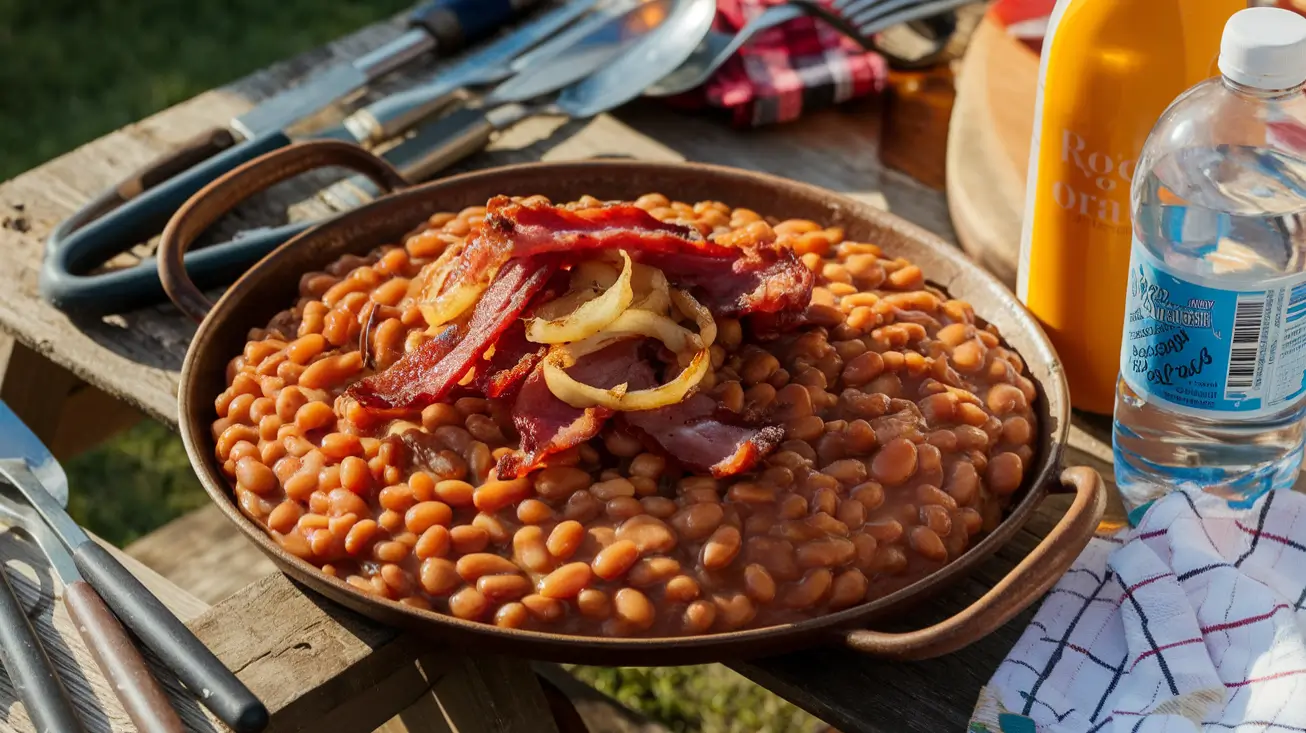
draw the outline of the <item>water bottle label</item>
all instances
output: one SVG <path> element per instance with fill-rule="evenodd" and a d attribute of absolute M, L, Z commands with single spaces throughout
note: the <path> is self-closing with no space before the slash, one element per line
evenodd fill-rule
<path fill-rule="evenodd" d="M 1241 418 L 1272 414 L 1299 401 L 1306 392 L 1306 273 L 1273 279 L 1263 290 L 1232 290 L 1218 287 L 1219 280 L 1176 273 L 1146 250 L 1135 237 L 1131 252 L 1121 364 L 1122 379 L 1137 393 L 1181 413 L 1213 418 L 1235 415 Z"/>

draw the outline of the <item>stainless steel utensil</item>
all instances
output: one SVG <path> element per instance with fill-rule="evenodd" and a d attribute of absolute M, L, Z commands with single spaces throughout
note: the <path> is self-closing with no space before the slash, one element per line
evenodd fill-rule
<path fill-rule="evenodd" d="M 800 17 L 811 15 L 828 23 L 869 50 L 879 50 L 873 36 L 891 27 L 926 19 L 948 12 L 976 0 L 836 0 L 829 8 L 815 1 L 792 0 L 785 4 L 773 6 L 751 20 L 734 35 L 710 30 L 703 42 L 681 66 L 646 90 L 646 96 L 661 97 L 683 93 L 703 85 L 742 47 L 763 31 Z"/>
<path fill-rule="evenodd" d="M 239 134 L 222 127 L 99 195 L 57 226 L 49 238 L 40 278 L 42 296 L 61 309 L 91 315 L 123 312 L 165 300 L 154 261 L 147 260 L 131 268 L 94 272 L 101 263 L 160 232 L 167 219 L 189 196 L 220 175 L 250 159 L 291 143 L 287 130 L 279 128 L 238 143 Z M 596 0 L 571 0 L 560 7 L 526 23 L 466 59 L 440 71 L 432 83 L 380 100 L 354 116 L 353 126 L 341 126 L 310 135 L 370 143 L 380 142 L 439 111 L 466 85 L 493 81 L 512 75 L 506 64 L 594 7 Z M 225 284 L 281 242 L 304 230 L 310 223 L 300 222 L 247 233 L 234 241 L 210 246 L 187 257 L 186 265 L 192 274 L 207 286 Z"/>
<path fill-rule="evenodd" d="M 78 733 L 84 729 L 71 703 L 67 692 L 12 586 L 5 571 L 0 566 L 0 658 L 16 693 L 23 703 L 29 718 L 38 730 Z"/>
<path fill-rule="evenodd" d="M 121 621 L 172 670 L 205 707 L 238 733 L 261 731 L 268 723 L 268 711 L 246 686 L 109 552 L 92 540 L 65 511 L 68 489 L 66 474 L 50 452 L 8 406 L 0 400 L 0 474 L 31 505 L 57 537 L 71 552 L 76 568 L 101 595 Z"/>
<path fill-rule="evenodd" d="M 184 729 L 176 712 L 128 634 L 97 592 L 81 575 L 72 556 L 35 511 L 28 505 L 0 495 L 0 515 L 34 542 L 46 557 L 61 582 L 63 601 L 79 634 L 107 679 L 131 720 L 142 733 L 181 733 Z"/>
<path fill-rule="evenodd" d="M 684 62 L 709 28 L 717 10 L 715 0 L 649 0 L 590 33 L 592 38 L 615 32 L 624 34 L 626 38 L 595 72 L 563 89 L 554 100 L 542 100 L 527 104 L 515 102 L 496 106 L 466 107 L 418 128 L 414 135 L 382 155 L 410 181 L 422 180 L 486 146 L 495 134 L 533 115 L 552 114 L 578 119 L 591 117 L 616 107 L 640 95 L 644 88 Z M 352 177 L 334 185 L 319 194 L 328 204 L 338 209 L 352 208 L 374 198 L 378 189 L 365 178 Z M 553 58 L 550 66 L 563 71 L 572 58 L 568 51 Z M 649 13 L 660 10 L 667 13 L 655 27 L 648 27 Z M 525 82 L 512 92 L 515 97 L 524 98 Z M 487 98 L 499 102 L 504 96 L 496 89 Z M 535 77 L 542 82 L 551 78 L 544 72 Z M 582 56 L 593 52 L 583 47 L 576 52 Z M 638 27 L 641 33 L 629 32 Z"/>

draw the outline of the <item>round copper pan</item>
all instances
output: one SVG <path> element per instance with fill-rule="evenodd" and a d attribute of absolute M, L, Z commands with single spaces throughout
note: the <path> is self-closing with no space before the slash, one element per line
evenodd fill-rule
<path fill-rule="evenodd" d="M 1052 347 L 1034 319 L 999 282 L 934 235 L 899 218 L 827 190 L 763 174 L 707 165 L 595 161 L 520 165 L 470 173 L 396 192 L 316 226 L 274 251 L 238 280 L 204 316 L 184 361 L 179 398 L 181 432 L 193 466 L 211 498 L 240 530 L 294 579 L 341 604 L 380 622 L 417 630 L 434 638 L 526 657 L 579 663 L 641 665 L 689 664 L 766 655 L 818 644 L 837 643 L 870 653 L 903 658 L 921 658 L 951 652 L 996 629 L 1050 588 L 1089 541 L 1105 503 L 1101 478 L 1088 468 L 1061 469 L 1061 456 L 1071 413 L 1063 370 Z M 795 624 L 686 638 L 607 639 L 505 629 L 411 608 L 366 595 L 282 550 L 260 527 L 241 514 L 216 460 L 209 426 L 215 420 L 214 399 L 224 388 L 225 363 L 243 349 L 249 328 L 262 325 L 296 299 L 300 274 L 321 268 L 346 253 L 363 254 L 380 245 L 397 241 L 433 213 L 480 205 L 493 196 L 543 194 L 556 201 L 573 200 L 586 193 L 604 200 L 628 199 L 656 191 L 682 201 L 717 200 L 783 218 L 805 218 L 844 228 L 851 239 L 878 243 L 886 252 L 911 258 L 942 289 L 973 304 L 977 314 L 997 325 L 1009 345 L 1021 354 L 1039 387 L 1039 445 L 1033 468 L 1001 525 L 943 570 L 893 594 L 847 610 Z M 387 189 L 399 186 L 391 171 L 362 150 L 337 143 L 302 143 L 257 159 L 207 187 L 177 213 L 165 234 L 159 266 L 170 294 L 185 311 L 202 316 L 208 301 L 186 280 L 180 264 L 185 249 L 202 230 L 246 196 L 309 168 L 338 164 L 363 171 Z M 1048 492 L 1076 491 L 1074 505 L 1041 545 L 979 601 L 958 615 L 932 627 L 903 635 L 867 631 L 866 626 L 894 615 L 965 576 L 1014 536 Z"/>

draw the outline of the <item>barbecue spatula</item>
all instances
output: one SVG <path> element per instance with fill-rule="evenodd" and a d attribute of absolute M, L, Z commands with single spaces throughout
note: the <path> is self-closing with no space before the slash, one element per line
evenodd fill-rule
<path fill-rule="evenodd" d="M 262 731 L 268 723 L 268 712 L 262 703 L 189 629 L 105 549 L 91 539 L 66 512 L 68 485 L 66 474 L 50 452 L 8 406 L 0 400 L 0 475 L 13 486 L 0 484 L 0 492 L 11 495 L 14 486 L 70 551 L 78 570 L 128 628 L 157 656 L 216 717 L 239 733 Z"/>

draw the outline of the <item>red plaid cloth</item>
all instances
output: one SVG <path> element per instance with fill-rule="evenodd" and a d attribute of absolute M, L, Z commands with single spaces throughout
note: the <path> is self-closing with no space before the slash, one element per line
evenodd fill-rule
<path fill-rule="evenodd" d="M 759 34 L 722 67 L 704 87 L 682 96 L 676 101 L 683 106 L 720 108 L 730 112 L 734 124 L 741 126 L 758 126 L 795 120 L 805 112 L 881 91 L 887 78 L 888 66 L 881 56 L 868 52 L 824 23 L 809 17 L 802 17 Z M 718 31 L 733 34 L 770 6 L 783 4 L 784 0 L 718 0 L 718 11 L 714 27 Z"/>
<path fill-rule="evenodd" d="M 1171 493 L 1151 506 L 1137 528 L 1113 537 L 1095 538 L 1068 573 L 1047 596 L 1031 624 L 984 689 L 968 729 L 969 733 L 1286 733 L 1306 731 L 1306 495 L 1287 490 L 1270 491 L 1248 509 L 1235 509 L 1221 498 L 1194 488 Z"/>

